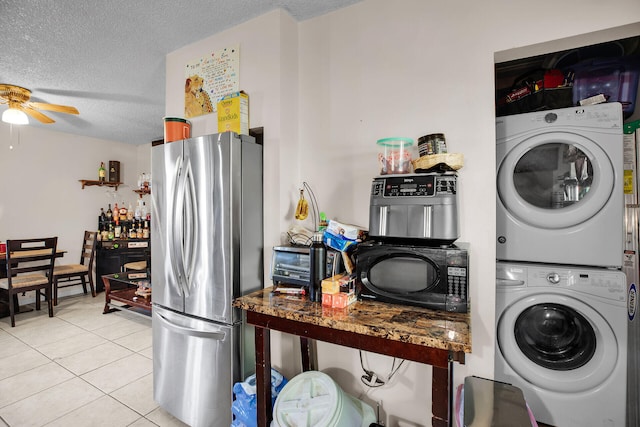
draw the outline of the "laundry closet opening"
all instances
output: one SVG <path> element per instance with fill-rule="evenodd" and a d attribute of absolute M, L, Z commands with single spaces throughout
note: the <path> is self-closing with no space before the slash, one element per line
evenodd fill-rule
<path fill-rule="evenodd" d="M 519 387 L 540 426 L 591 425 L 631 426 L 640 424 L 640 321 L 631 308 L 640 278 L 639 264 L 638 152 L 640 133 L 630 129 L 640 122 L 638 77 L 640 73 L 640 23 L 495 53 L 496 173 L 496 308 L 495 379 Z"/>

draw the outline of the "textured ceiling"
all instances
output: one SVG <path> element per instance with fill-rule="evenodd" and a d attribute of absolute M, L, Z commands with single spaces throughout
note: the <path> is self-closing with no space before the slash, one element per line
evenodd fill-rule
<path fill-rule="evenodd" d="M 360 0 L 75 0 L 0 0 L 0 83 L 13 84 L 31 89 L 33 101 L 75 106 L 80 112 L 79 116 L 46 112 L 56 123 L 43 125 L 30 118 L 30 125 L 58 131 L 133 144 L 147 143 L 163 136 L 162 118 L 165 110 L 165 56 L 170 52 L 278 8 L 285 9 L 295 20 L 302 21 L 356 3 Z M 0 113 L 7 107 L 1 105 Z"/>

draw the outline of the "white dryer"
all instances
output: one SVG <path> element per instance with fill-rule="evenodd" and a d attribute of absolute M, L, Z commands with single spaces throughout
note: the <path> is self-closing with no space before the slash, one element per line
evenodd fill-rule
<path fill-rule="evenodd" d="M 501 117 L 496 120 L 497 209 L 496 214 L 497 241 L 496 256 L 498 260 L 613 267 L 621 268 L 623 241 L 623 119 L 621 103 L 606 103 L 592 106 L 575 107 Z"/>
<path fill-rule="evenodd" d="M 628 328 L 626 278 L 620 270 L 518 263 L 497 263 L 496 323 L 497 337 L 495 356 L 495 379 L 521 388 L 537 421 L 560 427 L 574 427 L 597 426 L 625 427 L 627 380 L 627 332 Z"/>

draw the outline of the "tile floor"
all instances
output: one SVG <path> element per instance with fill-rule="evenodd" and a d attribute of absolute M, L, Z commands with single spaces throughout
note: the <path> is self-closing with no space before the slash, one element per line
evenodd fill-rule
<path fill-rule="evenodd" d="M 79 295 L 59 300 L 59 305 L 54 308 L 54 317 L 49 319 L 45 304 L 42 310 L 16 315 L 16 327 L 12 328 L 8 317 L 0 319 L 0 427 L 53 426 L 73 427 L 78 426 L 129 426 L 136 427 L 159 426 L 186 426 L 160 408 L 154 401 L 152 395 L 152 347 L 151 318 L 121 311 L 103 314 L 104 292 L 95 297 Z"/>

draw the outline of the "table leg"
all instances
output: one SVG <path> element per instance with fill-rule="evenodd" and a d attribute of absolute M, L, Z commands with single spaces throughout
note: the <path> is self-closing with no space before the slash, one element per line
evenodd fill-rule
<path fill-rule="evenodd" d="M 312 353 L 312 349 L 311 344 L 309 339 L 301 336 L 300 339 L 301 352 L 302 362 L 302 369 L 304 373 L 313 369 L 312 364 L 312 360 L 313 358 Z"/>
<path fill-rule="evenodd" d="M 271 388 L 271 371 L 270 348 L 270 330 L 268 329 L 256 326 L 255 331 L 256 365 L 257 423 L 257 427 L 269 427 L 272 419 Z"/>
<path fill-rule="evenodd" d="M 105 305 L 103 310 L 103 314 L 107 314 L 112 312 L 116 310 L 112 309 L 111 309 L 109 305 L 111 300 L 110 297 L 110 282 L 108 278 L 104 276 L 102 278 L 105 290 Z"/>
<path fill-rule="evenodd" d="M 433 366 L 432 381 L 432 427 L 449 427 L 451 419 L 451 403 L 452 398 L 451 387 L 452 364 L 450 361 L 446 368 Z"/>

